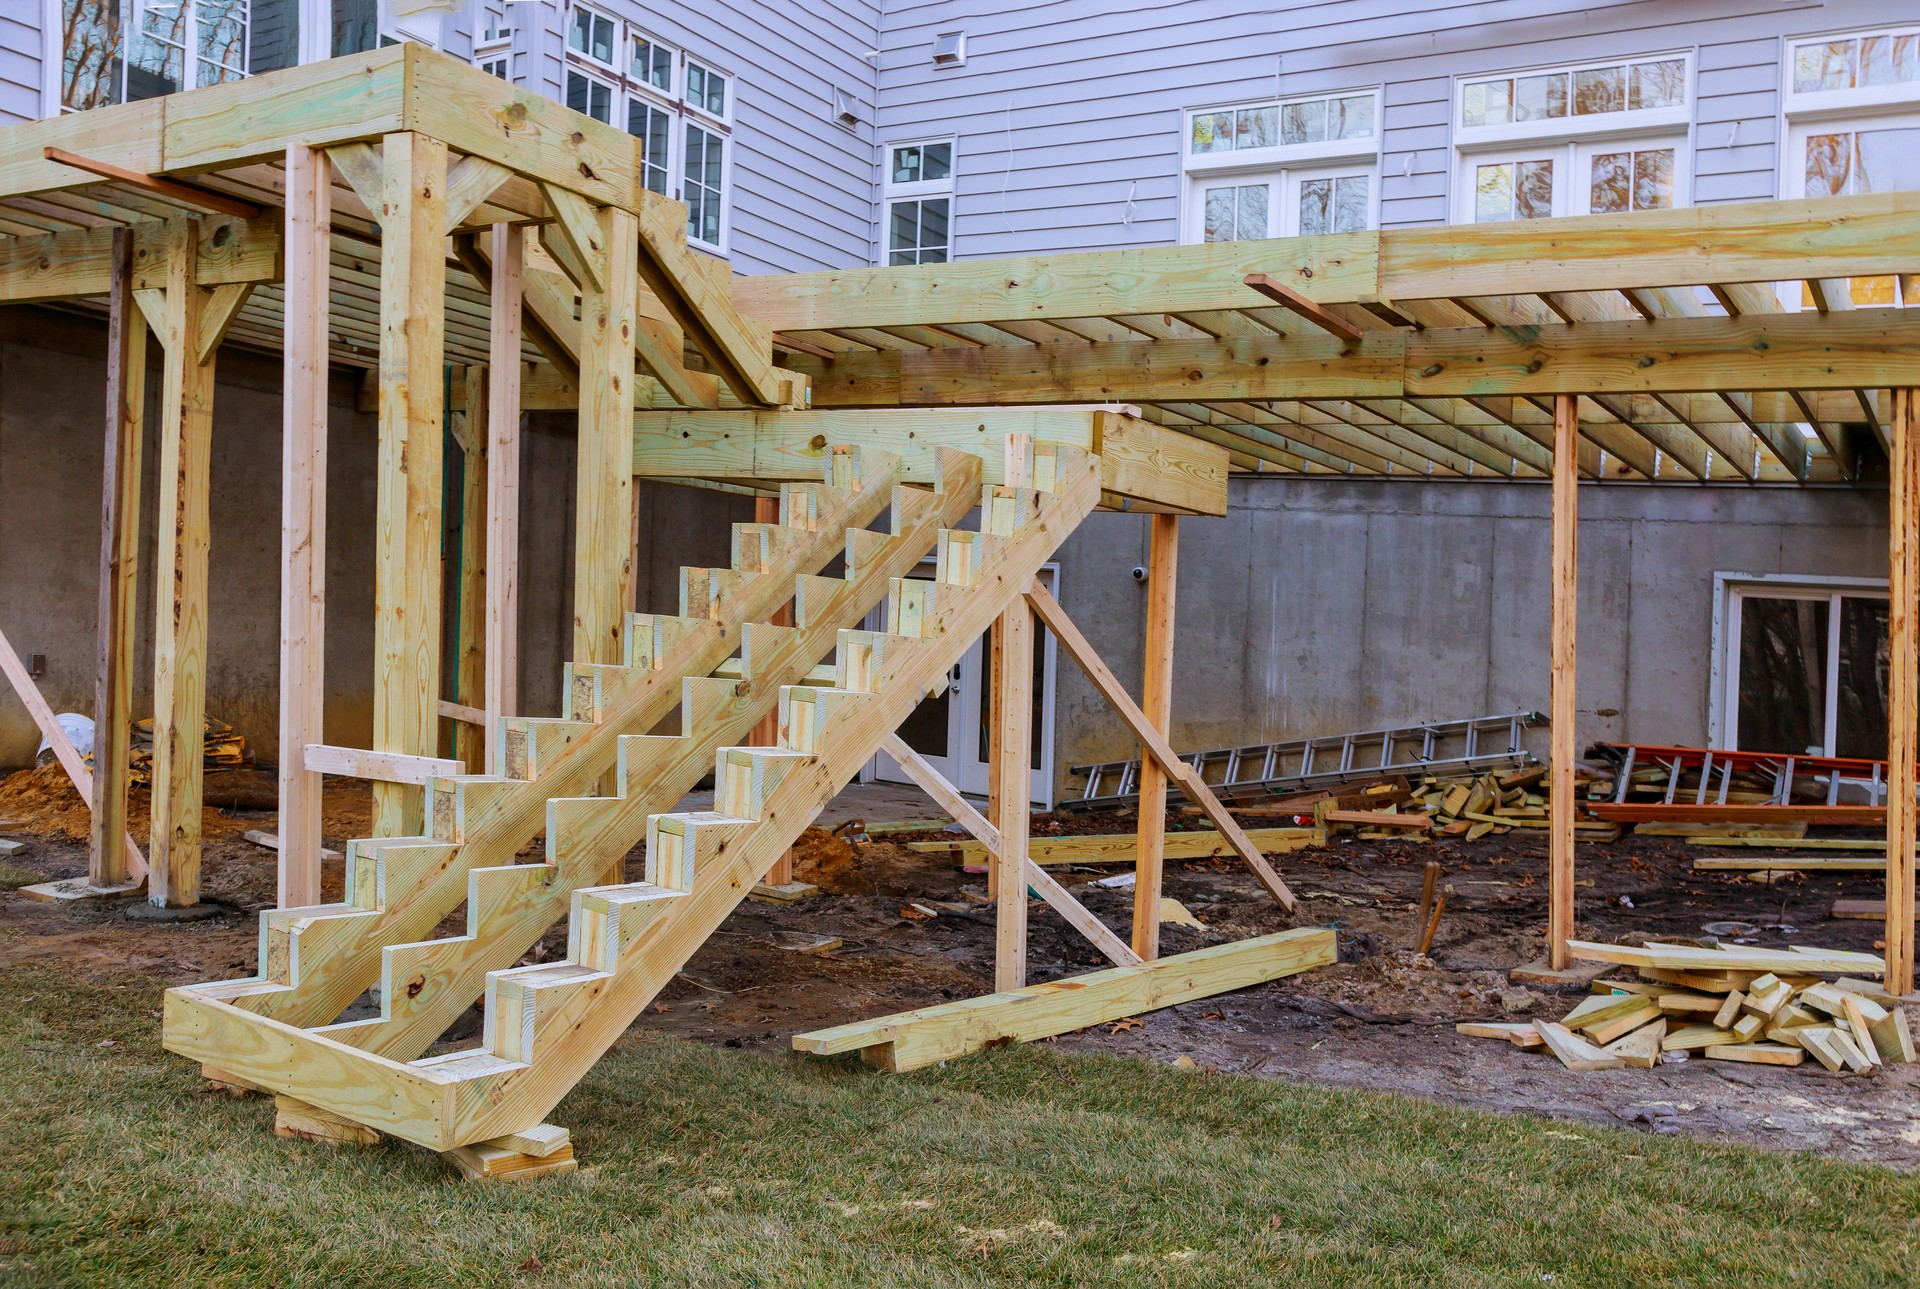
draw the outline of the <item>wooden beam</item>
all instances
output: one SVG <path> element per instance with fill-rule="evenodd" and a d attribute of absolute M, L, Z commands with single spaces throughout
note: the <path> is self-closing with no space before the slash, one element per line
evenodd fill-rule
<path fill-rule="evenodd" d="M 1025 986 L 1027 966 L 1027 849 L 1031 812 L 1030 770 L 1032 723 L 1034 635 L 1032 614 L 1024 600 L 1014 599 L 997 621 L 1001 640 L 990 718 L 1000 731 L 995 751 L 999 781 L 998 812 L 994 821 L 1001 843 L 996 859 L 995 989 L 1005 991 Z"/>
<path fill-rule="evenodd" d="M 1357 343 L 1365 336 L 1365 331 L 1342 318 L 1306 295 L 1265 273 L 1247 274 L 1245 285 L 1272 299 L 1284 309 L 1349 344 Z"/>
<path fill-rule="evenodd" d="M 419 787 L 427 785 L 433 778 L 460 775 L 466 771 L 460 760 L 427 756 L 386 753 L 321 744 L 307 744 L 302 752 L 305 768 L 312 772 L 358 778 L 381 783 Z"/>
<path fill-rule="evenodd" d="M 1150 522 L 1142 713 L 1164 740 L 1170 739 L 1174 641 L 1174 614 L 1178 558 L 1178 516 L 1153 516 Z M 1138 846 L 1133 911 L 1132 941 L 1134 952 L 1147 961 L 1158 957 L 1160 932 L 1159 912 L 1164 862 L 1167 789 L 1166 773 L 1143 747 L 1139 779 Z"/>
<path fill-rule="evenodd" d="M 495 224 L 489 234 L 491 262 L 489 372 L 486 541 L 486 618 L 484 704 L 487 726 L 487 766 L 489 773 L 504 773 L 501 719 L 517 713 L 517 650 L 518 604 L 520 412 L 523 233 L 519 225 Z"/>
<path fill-rule="evenodd" d="M 984 850 L 986 864 L 997 864 L 1001 851 L 999 830 L 958 792 L 956 788 L 896 734 L 888 734 L 879 749 L 892 757 L 904 773 L 967 830 Z M 1031 850 L 1023 865 L 1026 884 L 1118 966 L 1142 961 L 1140 956 L 1078 901 L 1032 857 Z"/>
<path fill-rule="evenodd" d="M 428 757 L 437 749 L 441 599 L 441 516 L 445 278 L 444 213 L 447 146 L 421 134 L 397 133 L 382 141 L 383 164 L 378 474 L 376 483 L 374 745 L 379 752 Z M 418 836 L 424 829 L 421 794 L 396 784 L 375 782 L 374 835 Z"/>
<path fill-rule="evenodd" d="M 328 424 L 328 318 L 330 287 L 331 167 L 324 152 L 297 143 L 286 151 L 286 277 L 283 351 L 279 746 L 290 751 L 324 739 L 326 487 Z M 321 903 L 322 785 L 319 774 L 306 770 L 300 757 L 285 752 L 278 757 L 279 836 L 278 903 L 284 909 Z"/>
<path fill-rule="evenodd" d="M 905 1072 L 963 1056 L 1007 1041 L 1026 1042 L 1288 976 L 1336 962 L 1335 932 L 1329 928 L 1304 928 L 1000 993 L 798 1035 L 792 1040 L 795 1050 L 823 1056 L 859 1051 L 867 1063 L 894 1072 Z"/>
<path fill-rule="evenodd" d="M 114 226 L 102 226 L 27 237 L 0 238 L 0 303 L 19 303 L 107 294 L 111 290 Z M 275 280 L 281 276 L 279 220 L 268 215 L 250 221 L 230 217 L 197 221 L 196 281 L 203 286 Z M 133 264 L 136 290 L 162 288 L 167 247 L 167 223 L 146 222 L 134 226 Z"/>
<path fill-rule="evenodd" d="M 594 224 L 603 246 L 605 289 L 583 286 L 580 353 L 582 399 L 578 418 L 572 656 L 576 662 L 615 664 L 623 661 L 624 627 L 634 552 L 627 548 L 633 500 L 630 438 L 634 415 L 634 323 L 636 308 L 638 241 L 633 214 L 610 206 L 594 215 Z"/>
<path fill-rule="evenodd" d="M 143 493 L 142 458 L 145 434 L 146 323 L 133 299 L 132 270 L 133 235 L 129 229 L 116 229 L 113 238 L 114 262 L 109 307 L 100 563 L 95 668 L 95 727 L 89 886 L 100 890 L 123 888 L 135 882 L 126 842 L 139 558 L 141 544 L 140 505 Z"/>
<path fill-rule="evenodd" d="M 1550 721 L 1550 774 L 1549 967 L 1564 972 L 1571 964 L 1567 946 L 1574 917 L 1574 853 L 1576 724 L 1577 558 L 1577 398 L 1561 394 L 1555 401 L 1551 528 Z"/>
<path fill-rule="evenodd" d="M 773 370 L 771 332 L 762 319 L 750 319 L 736 308 L 727 289 L 731 274 L 724 261 L 714 261 L 709 269 L 687 245 L 686 208 L 677 202 L 643 201 L 638 212 L 639 271 L 688 339 L 739 398 L 748 405 L 771 406 L 781 402 L 780 383 Z"/>
<path fill-rule="evenodd" d="M 457 652 L 455 660 L 455 691 L 459 706 L 470 710 L 484 705 L 485 672 L 487 453 L 490 440 L 488 418 L 489 379 L 487 367 L 475 365 L 466 369 L 459 441 L 462 448 L 459 581 L 456 591 Z M 456 721 L 453 731 L 454 757 L 476 768 L 486 765 L 486 721 L 475 723 Z M 444 717 L 447 704 L 441 701 L 436 708 Z"/>
<path fill-rule="evenodd" d="M 1889 506 L 1889 765 L 1905 768 L 1920 758 L 1920 720 L 1917 716 L 1916 662 L 1920 657 L 1920 639 L 1915 620 L 1916 597 L 1920 597 L 1920 412 L 1914 387 L 1894 389 Z M 1905 995 L 1914 990 L 1914 952 L 1916 808 L 1915 794 L 1905 775 L 1897 775 L 1888 793 L 1886 871 L 1886 986 L 1892 994 Z"/>
<path fill-rule="evenodd" d="M 1003 443 L 1012 433 L 1085 449 L 1100 457 L 1104 505 L 1146 512 L 1225 514 L 1228 470 L 1227 451 L 1147 420 L 1124 408 L 1061 407 L 1008 409 L 780 411 L 644 412 L 636 414 L 632 470 L 641 476 L 772 482 L 815 480 L 833 442 L 860 442 L 900 455 L 905 482 L 934 483 L 940 448 L 968 451 L 984 458 L 988 483 L 1005 483 Z"/>
<path fill-rule="evenodd" d="M 1042 868 L 1080 864 L 1133 864 L 1137 857 L 1137 833 L 1030 838 L 1028 852 L 1033 862 Z M 1203 859 L 1233 855 L 1233 849 L 1217 830 L 1192 830 L 1167 833 L 1164 851 L 1166 859 Z M 1307 827 L 1248 828 L 1247 836 L 1264 854 L 1289 852 L 1324 843 L 1324 830 Z M 987 861 L 988 852 L 977 844 L 958 840 L 909 843 L 907 848 L 917 853 L 954 855 L 962 865 L 980 865 Z"/>
<path fill-rule="evenodd" d="M 47 160 L 83 171 L 162 198 L 170 202 L 194 206 L 210 212 L 230 215 L 242 219 L 252 219 L 263 213 L 259 206 L 188 184 L 162 179 L 107 162 L 87 157 L 52 146 L 44 146 L 41 153 Z"/>
<path fill-rule="evenodd" d="M 464 156 L 451 166 L 448 176 L 445 216 L 446 231 L 450 234 L 458 227 L 504 183 L 512 177 L 512 171 L 505 166 L 481 156 Z"/>
<path fill-rule="evenodd" d="M 4 675 L 27 710 L 81 797 L 91 805 L 95 797 L 93 774 L 58 722 L 54 713 L 34 684 L 25 665 L 4 634 L 0 632 L 0 675 Z M 149 871 L 144 858 L 131 836 L 124 833 L 126 885 L 110 889 L 114 892 L 136 888 Z M 48 883 L 39 888 L 23 888 L 26 892 L 54 897 L 68 894 L 47 889 L 62 884 Z"/>
<path fill-rule="evenodd" d="M 1296 906 L 1295 897 L 1193 767 L 1187 764 L 1131 698 L 1096 651 L 1045 587 L 1036 583 L 1028 589 L 1027 598 L 1035 612 L 1131 730 L 1171 781 L 1202 809 L 1265 888 L 1290 913 Z"/>
<path fill-rule="evenodd" d="M 168 907 L 197 904 L 199 896 L 207 632 L 211 429 L 214 378 L 213 359 L 198 361 L 196 342 L 207 289 L 198 286 L 194 265 L 198 241 L 190 221 L 173 224 L 159 334 L 166 353 L 159 430 L 160 452 L 155 590 L 154 703 L 149 900 Z"/>
<path fill-rule="evenodd" d="M 941 325 L 1201 312 L 1266 307 L 1270 300 L 1244 283 L 1246 276 L 1287 264 L 1286 284 L 1318 301 L 1347 300 L 1379 290 L 1376 269 L 1381 234 L 1371 232 L 1324 237 L 1147 248 L 1065 255 L 1046 255 L 894 268 L 856 268 L 805 274 L 741 276 L 731 287 L 736 307 L 780 332 L 937 323 Z"/>

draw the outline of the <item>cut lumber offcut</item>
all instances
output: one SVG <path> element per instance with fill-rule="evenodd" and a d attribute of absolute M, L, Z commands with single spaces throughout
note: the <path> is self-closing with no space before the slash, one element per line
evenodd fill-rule
<path fill-rule="evenodd" d="M 1544 1046 L 1544 1042 L 1531 1022 L 1460 1022 L 1455 1025 L 1456 1032 L 1469 1037 L 1501 1039 L 1521 1049 L 1532 1049 Z"/>
<path fill-rule="evenodd" d="M 1328 810 L 1324 816 L 1326 822 L 1374 828 L 1430 830 L 1433 820 L 1429 815 L 1351 810 Z"/>
<path fill-rule="evenodd" d="M 1804 1049 L 1773 1043 L 1758 1043 L 1744 1042 L 1708 1048 L 1705 1053 L 1707 1059 L 1772 1065 L 1797 1066 L 1805 1060 Z"/>
<path fill-rule="evenodd" d="M 1915 1045 L 1907 1018 L 1903 1010 L 1896 1007 L 1882 1020 L 1871 1026 L 1871 1036 L 1877 1053 L 1884 1062 L 1897 1064 L 1914 1063 L 1916 1059 Z"/>
<path fill-rule="evenodd" d="M 1666 1035 L 1662 1042 L 1662 1051 L 1693 1051 L 1740 1042 L 1738 1038 L 1729 1031 L 1705 1024 L 1687 1026 Z"/>
<path fill-rule="evenodd" d="M 1843 976 L 1826 982 L 1838 989 L 1858 994 L 1888 1008 L 1896 1006 L 1901 1000 L 1886 990 L 1883 983 Z"/>
<path fill-rule="evenodd" d="M 1667 1032 L 1667 1022 L 1662 1018 L 1640 1026 L 1603 1047 L 1603 1053 L 1620 1061 L 1629 1068 L 1651 1069 L 1659 1062 L 1662 1042 Z"/>
<path fill-rule="evenodd" d="M 1791 841 L 1805 836 L 1808 826 L 1805 820 L 1769 824 L 1710 822 L 1641 822 L 1633 828 L 1634 835 L 1686 838 L 1692 844 L 1739 844 L 1746 839 Z"/>
<path fill-rule="evenodd" d="M 1620 1068 L 1626 1063 L 1622 1059 L 1605 1054 L 1601 1049 L 1559 1024 L 1548 1021 L 1536 1021 L 1534 1028 L 1547 1047 L 1568 1069 L 1580 1072 Z"/>
<path fill-rule="evenodd" d="M 1731 1027 L 1746 999 L 1746 995 L 1737 989 L 1726 995 L 1711 1022 L 1715 1027 L 1725 1029 Z"/>
<path fill-rule="evenodd" d="M 1704 847 L 1794 849 L 1824 851 L 1876 851 L 1884 855 L 1885 844 L 1882 838 L 1837 838 L 1777 837 L 1758 832 L 1720 835 L 1698 835 L 1688 839 L 1688 845 Z"/>
<path fill-rule="evenodd" d="M 370 1145 L 377 1142 L 379 1134 L 372 1128 L 351 1119 L 283 1094 L 275 1094 L 276 1116 L 274 1130 L 280 1137 L 326 1144 Z"/>
<path fill-rule="evenodd" d="M 1886 903 L 1884 899 L 1835 899 L 1828 915 L 1835 920 L 1864 920 L 1878 922 L 1884 921 L 1886 916 Z"/>
<path fill-rule="evenodd" d="M 1843 1007 L 1843 1014 L 1847 1031 L 1857 1047 L 1874 1064 L 1884 1064 L 1873 1037 L 1871 1025 L 1862 1011 L 1863 1000 L 1853 995 L 1846 995 Z M 1886 1013 L 1882 1012 L 1880 1018 L 1885 1019 Z"/>
<path fill-rule="evenodd" d="M 1747 1014 L 1738 1018 L 1731 1027 L 1731 1031 L 1742 1042 L 1751 1042 L 1760 1034 L 1766 1022 L 1764 1017 L 1752 1014 Z"/>
<path fill-rule="evenodd" d="M 577 1167 L 571 1142 L 567 1141 L 545 1154 L 529 1153 L 506 1143 L 526 1134 L 516 1134 L 512 1137 L 459 1147 L 445 1153 L 466 1180 L 524 1181 L 571 1172 Z"/>
<path fill-rule="evenodd" d="M 1134 863 L 1138 838 L 1132 833 L 1033 838 L 1029 844 L 1029 858 L 1043 867 L 1079 864 Z M 1224 838 L 1215 830 L 1166 832 L 1164 858 L 1188 860 L 1230 856 L 1233 852 Z M 1324 843 L 1324 833 L 1315 828 L 1246 829 L 1246 837 L 1264 853 L 1284 853 Z M 977 866 L 989 862 L 989 851 L 982 842 L 956 837 L 951 841 L 908 842 L 907 849 L 924 854 L 956 854 L 963 865 Z"/>
<path fill-rule="evenodd" d="M 970 1054 L 1004 1042 L 1026 1042 L 1299 973 L 1336 961 L 1335 932 L 1326 928 L 1304 928 L 1028 987 L 797 1035 L 792 1040 L 795 1050 L 824 1056 L 859 1050 L 866 1062 L 894 1072 L 904 1072 Z"/>
<path fill-rule="evenodd" d="M 1661 944 L 1638 947 L 1569 940 L 1568 947 L 1574 957 L 1637 967 L 1689 971 L 1783 971 L 1816 974 L 1884 973 L 1885 961 L 1876 955 L 1842 950 L 1812 949 L 1780 950 L 1724 947 L 1713 949 Z"/>
<path fill-rule="evenodd" d="M 1705 994 L 1688 991 L 1675 991 L 1658 995 L 1659 1008 L 1668 1015 L 1712 1018 L 1723 1004 L 1721 999 Z"/>
<path fill-rule="evenodd" d="M 1585 1018 L 1577 1028 L 1594 1044 L 1604 1046 L 1660 1018 L 1662 1014 L 1656 999 L 1640 997 L 1631 1000 L 1631 1005 L 1608 1016 Z"/>
<path fill-rule="evenodd" d="M 1847 1064 L 1845 1053 L 1834 1041 L 1837 1031 L 1830 1025 L 1799 1027 L 1794 1032 L 1795 1041 L 1804 1050 L 1812 1054 L 1823 1067 L 1832 1072 L 1840 1072 Z"/>
<path fill-rule="evenodd" d="M 1868 853 L 1857 857 L 1838 855 L 1812 855 L 1702 856 L 1694 859 L 1691 866 L 1696 871 L 1864 872 L 1879 873 L 1886 869 L 1885 859 Z"/>
<path fill-rule="evenodd" d="M 1789 982 L 1770 973 L 1751 982 L 1742 1005 L 1750 1012 L 1770 1020 L 1788 1003 L 1794 991 Z"/>

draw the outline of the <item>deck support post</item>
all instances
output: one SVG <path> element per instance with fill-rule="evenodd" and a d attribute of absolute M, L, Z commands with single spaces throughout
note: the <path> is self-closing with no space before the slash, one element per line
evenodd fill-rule
<path fill-rule="evenodd" d="M 637 312 L 639 232 L 635 215 L 609 206 L 595 213 L 605 255 L 604 282 L 581 282 L 580 391 L 578 426 L 572 656 L 579 663 L 617 664 L 623 661 L 624 624 L 634 553 L 626 548 L 631 530 L 632 462 L 635 392 L 634 332 Z"/>
<path fill-rule="evenodd" d="M 758 747 L 776 746 L 779 740 L 778 711 L 773 709 L 756 724 L 750 740 L 751 745 Z M 790 848 L 773 866 L 763 880 L 764 885 L 781 886 L 793 883 L 793 853 Z M 755 500 L 755 523 L 777 525 L 780 519 L 778 498 L 758 496 Z M 770 620 L 773 626 L 792 626 L 792 609 L 790 601 L 775 611 Z"/>
<path fill-rule="evenodd" d="M 456 595 L 457 651 L 455 659 L 455 703 L 468 708 L 484 707 L 487 470 L 489 373 L 484 365 L 466 367 L 457 438 L 462 450 L 459 582 Z M 453 757 L 478 771 L 486 765 L 486 728 L 463 719 L 453 722 Z"/>
<path fill-rule="evenodd" d="M 100 568 L 97 631 L 94 765 L 88 887 L 103 891 L 131 889 L 139 882 L 130 860 L 126 831 L 140 525 L 145 418 L 146 324 L 133 297 L 132 230 L 114 230 L 110 282 Z"/>
<path fill-rule="evenodd" d="M 1554 398 L 1554 447 L 1551 504 L 1550 743 L 1548 966 L 1554 971 L 1565 971 L 1572 965 L 1568 945 L 1574 918 L 1574 764 L 1576 752 L 1577 528 L 1578 435 L 1577 395 L 1561 394 Z"/>
<path fill-rule="evenodd" d="M 486 718 L 486 771 L 497 775 L 504 772 L 501 721 L 517 712 L 517 666 L 521 351 L 524 235 L 520 225 L 495 224 L 489 232 L 490 283 L 490 320 L 485 462 L 486 466 L 485 569 L 484 709 Z"/>
<path fill-rule="evenodd" d="M 1889 698 L 1887 843 L 1886 858 L 1885 986 L 1891 994 L 1906 995 L 1914 990 L 1916 800 L 1913 769 L 1920 752 L 1920 732 L 1916 728 L 1916 596 L 1920 596 L 1920 391 L 1909 388 L 1893 390 L 1889 505 Z"/>
<path fill-rule="evenodd" d="M 285 334 L 283 344 L 283 420 L 280 638 L 281 644 L 278 785 L 278 903 L 281 908 L 311 906 L 321 901 L 322 775 L 306 769 L 302 749 L 324 741 L 325 515 L 328 419 L 328 319 L 330 275 L 331 165 L 324 152 L 299 143 L 286 149 L 285 286 Z"/>
<path fill-rule="evenodd" d="M 998 790 L 994 823 L 1000 838 L 1000 848 L 990 864 L 996 875 L 996 992 L 1020 988 L 1026 984 L 1028 886 L 1024 876 L 1030 831 L 1030 753 L 1033 697 L 1032 690 L 1034 627 L 1032 614 L 1024 597 L 1010 603 L 998 618 L 999 649 L 995 652 L 994 721 L 999 736 L 993 750 Z"/>
<path fill-rule="evenodd" d="M 1170 740 L 1171 693 L 1173 680 L 1174 617 L 1179 531 L 1177 515 L 1166 514 L 1150 516 L 1145 653 L 1141 709 L 1161 736 Z M 1159 913 L 1163 872 L 1168 777 L 1144 745 L 1141 752 L 1136 871 L 1132 926 L 1132 950 L 1144 960 L 1155 959 L 1159 954 L 1160 922 Z"/>
<path fill-rule="evenodd" d="M 159 432 L 160 457 L 155 590 L 154 705 L 149 900 L 158 906 L 175 907 L 198 903 L 201 860 L 206 653 L 208 614 L 209 503 L 214 366 L 212 349 L 201 359 L 201 331 L 211 292 L 197 284 L 198 220 L 186 219 L 168 224 L 164 289 L 144 303 L 166 350 Z"/>
<path fill-rule="evenodd" d="M 431 757 L 437 750 L 442 601 L 441 539 L 444 413 L 444 345 L 446 144 L 423 135 L 406 132 L 385 135 L 382 148 L 379 428 L 375 539 L 374 751 Z M 417 786 L 376 781 L 373 787 L 375 836 L 416 836 L 424 830 L 424 792 Z"/>

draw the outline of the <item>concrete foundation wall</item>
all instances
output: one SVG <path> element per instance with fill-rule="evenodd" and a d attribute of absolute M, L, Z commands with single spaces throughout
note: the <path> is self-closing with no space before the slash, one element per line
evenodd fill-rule
<path fill-rule="evenodd" d="M 1549 490 L 1544 485 L 1249 479 L 1235 480 L 1228 517 L 1182 521 L 1172 738 L 1183 751 L 1548 706 Z M 1721 572 L 1885 577 L 1888 539 L 1885 491 L 1690 489 L 1590 485 L 1580 488 L 1579 738 L 1697 745 L 1707 740 L 1714 573 Z M 1145 593 L 1130 571 L 1146 561 L 1147 523 L 1137 516 L 1092 516 L 1062 551 L 1062 594 L 1069 611 L 1136 695 L 1142 664 Z M 1064 774 L 1070 764 L 1137 755 L 1137 748 L 1078 671 L 1063 659 L 1056 715 L 1058 776 L 1063 794 L 1078 789 Z"/>
<path fill-rule="evenodd" d="M 39 686 L 54 710 L 92 714 L 104 428 L 105 328 L 93 319 L 16 306 L 0 309 L 0 628 L 19 653 L 47 656 Z M 276 358 L 228 348 L 219 355 L 213 434 L 207 711 L 237 727 L 261 762 L 277 757 L 280 444 L 280 365 Z M 326 736 L 330 742 L 365 747 L 371 738 L 374 487 L 377 427 L 372 411 L 356 411 L 357 372 L 336 370 L 333 383 L 328 468 Z M 558 713 L 561 670 L 571 637 L 570 590 L 575 450 L 571 415 L 529 415 L 523 442 L 520 669 L 523 712 Z M 726 563 L 730 521 L 752 519 L 752 502 L 738 496 L 659 485 L 642 490 L 643 520 L 636 569 L 643 609 L 674 610 L 680 563 Z M 159 353 L 150 345 L 149 413 L 141 523 L 145 536 L 139 598 L 136 715 L 151 714 L 154 519 L 157 506 Z M 0 772 L 30 763 L 39 733 L 10 688 L 0 683 Z"/>

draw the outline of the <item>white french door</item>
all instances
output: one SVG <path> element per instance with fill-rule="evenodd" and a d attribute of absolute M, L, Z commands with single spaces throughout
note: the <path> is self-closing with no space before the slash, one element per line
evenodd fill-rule
<path fill-rule="evenodd" d="M 987 790 L 988 713 L 985 638 L 975 641 L 949 674 L 947 687 L 939 694 L 925 698 L 896 730 L 901 739 L 963 793 L 983 796 Z M 1054 733 L 1053 722 L 1057 645 L 1051 634 L 1035 621 L 1033 742 L 1030 760 L 1029 800 L 1044 809 L 1052 808 Z M 911 783 L 893 759 L 881 751 L 873 758 L 862 777 L 868 781 Z M 1039 574 L 1040 583 L 1051 591 L 1056 589 L 1057 566 L 1047 565 Z M 934 576 L 935 562 L 925 559 L 912 575 L 929 580 Z M 884 630 L 884 608 L 869 616 L 867 629 Z"/>

